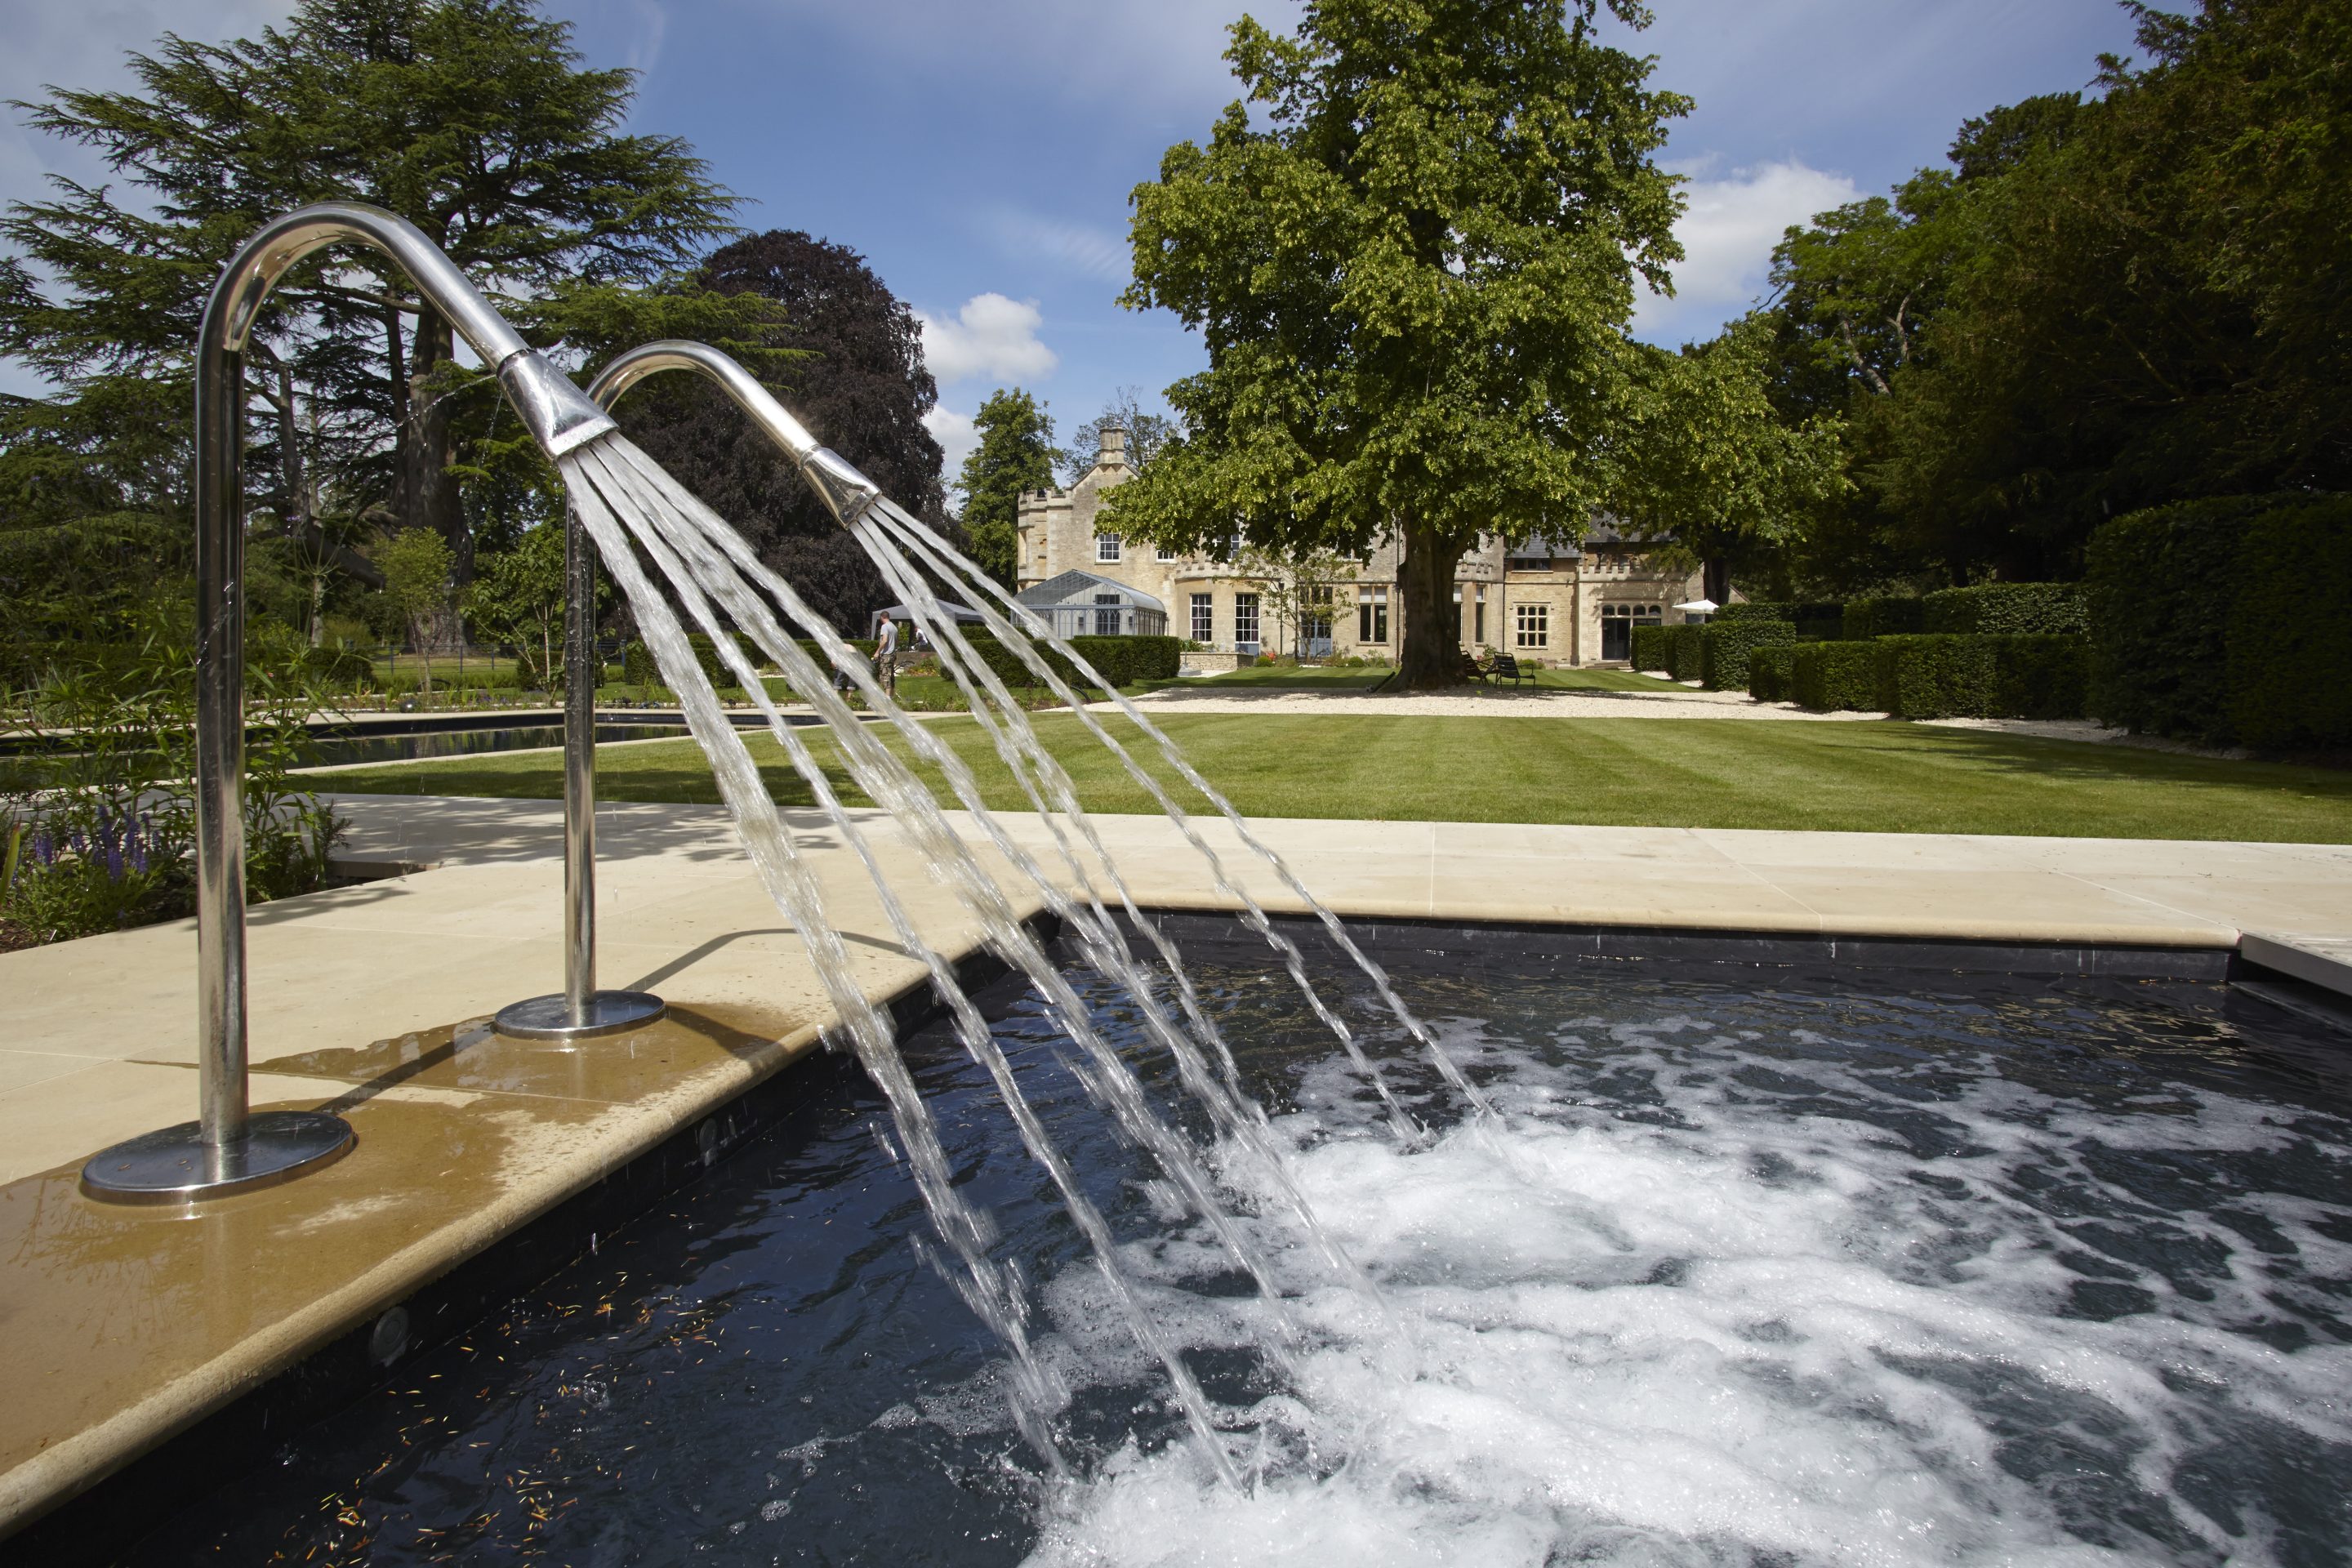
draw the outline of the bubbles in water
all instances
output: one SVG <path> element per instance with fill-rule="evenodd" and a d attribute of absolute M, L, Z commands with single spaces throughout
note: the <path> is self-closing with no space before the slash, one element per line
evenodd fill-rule
<path fill-rule="evenodd" d="M 1384 1376 L 1354 1300 L 1310 1288 L 1297 1305 L 1315 1341 L 1291 1389 L 1224 1416 L 1265 1455 L 1245 1499 L 1213 1489 L 1181 1452 L 1125 1447 L 1060 1500 L 1033 1563 L 2251 1563 L 2327 1560 L 2272 1550 L 2270 1518 L 2283 1505 L 2351 1536 L 2333 1471 L 2352 1466 L 2352 1355 L 2341 1335 L 2285 1349 L 2260 1327 L 2352 1295 L 2352 1224 L 2342 1205 L 2233 1180 L 2232 1163 L 2307 1159 L 2343 1193 L 2345 1131 L 2221 1092 L 2179 1087 L 2117 1105 L 2027 1086 L 1984 1058 L 1898 1057 L 1665 1017 L 1594 1028 L 1607 1046 L 1527 1050 L 1447 1036 L 1493 1071 L 1504 1124 L 1459 1128 L 1416 1150 L 1362 1135 L 1376 1110 L 1326 1063 L 1300 1074 L 1299 1111 L 1277 1121 L 1309 1200 L 1410 1326 L 1422 1355 L 1418 1378 Z M 1045 1292 L 1057 1334 L 1040 1344 L 1076 1385 L 1133 1381 L 1136 1370 L 1088 1331 L 1088 1289 L 1073 1274 Z M 1182 1336 L 1195 1354 L 1246 1342 L 1234 1315 L 1196 1295 Z M 1170 1287 L 1162 1248 L 1129 1249 L 1137 1276 Z"/>

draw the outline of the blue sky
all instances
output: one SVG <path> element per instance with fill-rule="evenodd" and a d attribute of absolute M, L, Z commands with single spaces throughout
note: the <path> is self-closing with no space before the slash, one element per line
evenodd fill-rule
<path fill-rule="evenodd" d="M 1090 417 L 1118 387 L 1139 387 L 1148 401 L 1203 362 L 1197 342 L 1165 313 L 1121 310 L 1128 195 L 1173 141 L 1200 138 L 1236 91 L 1220 51 L 1241 0 L 549 0 L 592 63 L 633 65 L 644 73 L 634 127 L 686 137 L 740 196 L 747 226 L 802 228 L 855 247 L 924 317 L 951 479 L 972 412 L 993 387 L 1018 383 L 1044 396 L 1064 428 Z M 1631 46 L 1658 58 L 1655 79 L 1696 100 L 1666 155 L 1690 180 L 1676 299 L 1646 301 L 1637 329 L 1662 343 L 1706 337 L 1758 295 L 1770 247 L 1786 223 L 1895 183 L 1941 155 L 1959 121 L 2001 101 L 2086 85 L 2101 50 L 2129 52 L 2130 21 L 2112 0 L 1653 0 L 1658 22 Z M 191 37 L 231 38 L 287 14 L 281 0 L 18 0 L 0 74 L 0 98 L 37 97 L 42 85 L 122 86 L 122 56 L 171 28 Z M 36 195 L 44 172 L 95 173 L 86 155 L 30 134 L 11 115 L 0 140 L 0 200 Z M 38 391 L 23 371 L 0 365 L 0 390 Z M 1252 6 L 1269 26 L 1290 22 L 1294 6 Z"/>

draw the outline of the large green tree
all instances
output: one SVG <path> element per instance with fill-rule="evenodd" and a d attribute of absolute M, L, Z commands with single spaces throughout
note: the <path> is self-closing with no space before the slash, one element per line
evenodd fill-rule
<path fill-rule="evenodd" d="M 633 72 L 584 68 L 565 25 L 521 0 L 306 0 L 284 26 L 221 46 L 170 36 L 132 59 L 138 88 L 125 92 L 60 90 L 23 107 L 35 127 L 94 149 L 115 178 L 100 185 L 58 179 L 52 200 L 15 204 L 0 222 L 0 349 L 32 363 L 58 386 L 56 397 L 11 411 L 0 438 L 54 467 L 80 457 L 103 475 L 110 441 L 79 448 L 58 435 L 77 426 L 74 409 L 126 401 L 131 383 L 167 388 L 166 405 L 185 408 L 190 342 L 205 297 L 231 251 L 268 217 L 314 200 L 348 197 L 390 208 L 415 223 L 543 344 L 608 331 L 623 293 L 665 274 L 724 229 L 731 202 L 680 140 L 626 132 Z M 297 270 L 261 322 L 247 363 L 253 400 L 255 500 L 323 552 L 336 547 L 312 525 L 322 503 L 438 532 L 449 545 L 460 577 L 469 574 L 473 531 L 461 485 L 495 458 L 502 425 L 496 390 L 458 359 L 450 325 L 385 261 L 341 247 Z M 168 433 L 184 442 L 184 414 Z"/>
<path fill-rule="evenodd" d="M 2278 489 L 2352 489 L 2352 233 L 2343 221 L 2343 173 L 2352 166 L 2352 11 L 2329 0 L 2206 0 L 2180 16 L 2137 5 L 2143 63 L 2105 60 L 2095 99 L 2060 95 L 2001 108 L 1964 124 L 1945 169 L 1922 173 L 1889 201 L 1841 209 L 1790 235 L 1775 258 L 1780 368 L 1775 389 L 1785 414 L 1839 408 L 1860 489 L 1837 526 L 1814 531 L 1814 578 L 1837 574 L 1820 547 L 1842 539 L 1847 562 L 1916 578 L 2069 577 L 2080 571 L 2085 540 L 2109 516 L 2172 500 Z"/>
<path fill-rule="evenodd" d="M 1674 353 L 1637 345 L 1633 351 L 1635 391 L 1614 435 L 1621 458 L 1612 505 L 1632 532 L 1664 542 L 1664 557 L 1702 566 L 1705 595 L 1719 604 L 1729 603 L 1732 573 L 1762 564 L 1800 541 L 1810 520 L 1843 499 L 1851 485 L 1845 475 L 1835 417 L 1819 415 L 1789 421 L 1774 405 L 1769 375 L 1772 326 L 1751 316 L 1734 323 L 1715 340 Z"/>
<path fill-rule="evenodd" d="M 1017 583 L 1018 554 L 1017 508 L 1021 492 L 1051 488 L 1055 478 L 1054 425 L 1045 407 L 1026 391 L 1016 387 L 996 391 L 983 402 L 973 421 L 980 441 L 965 458 L 960 482 L 965 497 L 961 520 L 973 560 L 1008 588 Z"/>
<path fill-rule="evenodd" d="M 1186 548 L 1211 548 L 1234 531 L 1276 553 L 1318 545 L 1355 554 L 1392 531 L 1402 543 L 1402 680 L 1415 686 L 1457 679 L 1451 588 L 1457 562 L 1483 536 L 1577 535 L 1611 497 L 1619 467 L 1609 437 L 1635 394 L 1626 332 L 1638 281 L 1666 289 L 1679 197 L 1654 157 L 1685 99 L 1649 87 L 1649 61 L 1601 42 L 1595 24 L 1602 9 L 1638 27 L 1648 18 L 1634 0 L 1316 0 L 1291 37 L 1243 18 L 1226 54 L 1247 93 L 1219 119 L 1205 147 L 1183 142 L 1165 153 L 1159 180 L 1134 191 L 1132 306 L 1171 309 L 1205 338 L 1211 369 L 1169 390 L 1186 431 L 1110 503 L 1125 531 Z"/>

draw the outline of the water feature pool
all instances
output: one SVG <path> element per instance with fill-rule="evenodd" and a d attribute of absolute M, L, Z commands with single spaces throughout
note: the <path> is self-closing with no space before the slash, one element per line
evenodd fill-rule
<path fill-rule="evenodd" d="M 1208 947 L 1193 971 L 1316 1208 L 1380 1286 L 1387 1314 L 1332 1282 L 1235 1159 L 1220 1174 L 1286 1288 L 1299 1339 L 1278 1358 L 1265 1304 L 1081 1091 L 1063 1031 L 1012 981 L 982 997 L 992 1027 L 1216 1409 L 1246 1479 L 1238 1495 L 1213 1479 L 1050 1186 L 1023 1153 L 985 1078 L 936 1026 L 905 1041 L 959 1182 L 1037 1289 L 1036 1345 L 1069 1395 L 1056 1426 L 1075 1477 L 1052 1481 L 1005 1417 L 1002 1347 L 926 1260 L 929 1228 L 877 1090 L 840 1058 L 803 1067 L 800 1108 L 771 1134 L 461 1342 L 403 1364 L 391 1389 L 331 1424 L 290 1436 L 268 1470 L 165 1526 L 132 1561 L 1101 1563 L 2341 1563 L 2352 1545 L 2352 1063 L 2342 1037 L 2210 984 L 1579 961 L 1497 972 L 1397 965 L 1399 987 L 1498 1105 L 1500 1126 L 1478 1128 L 1351 968 L 1321 962 L 1315 976 L 1362 1026 L 1429 1141 L 1411 1149 L 1288 984 L 1255 952 Z M 1118 989 L 1076 970 L 1079 990 L 1168 1114 L 1205 1144 L 1211 1129 L 1144 1044 Z"/>
<path fill-rule="evenodd" d="M 556 749 L 563 745 L 564 732 L 561 723 L 494 728 L 474 728 L 394 734 L 343 734 L 319 738 L 311 741 L 312 765 L 322 766 L 411 761 L 535 749 Z M 598 723 L 593 733 L 597 742 L 685 737 L 688 732 L 682 723 Z"/>

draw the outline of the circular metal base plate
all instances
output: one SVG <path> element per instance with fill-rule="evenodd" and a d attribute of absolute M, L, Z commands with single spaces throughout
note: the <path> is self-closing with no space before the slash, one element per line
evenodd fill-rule
<path fill-rule="evenodd" d="M 542 995 L 508 1005 L 494 1016 L 493 1027 L 501 1035 L 521 1039 L 572 1040 L 628 1032 L 651 1023 L 662 1016 L 667 1005 L 659 996 L 634 991 L 600 991 L 593 994 L 585 1016 L 575 1020 L 567 998 L 562 994 Z"/>
<path fill-rule="evenodd" d="M 206 1145 L 198 1122 L 184 1123 L 129 1140 L 94 1156 L 83 1169 L 79 1187 L 89 1196 L 112 1202 L 162 1204 L 184 1202 L 268 1186 L 340 1158 L 355 1144 L 355 1133 L 342 1119 L 316 1111 L 264 1111 L 250 1116 L 245 1136 L 225 1145 Z"/>

